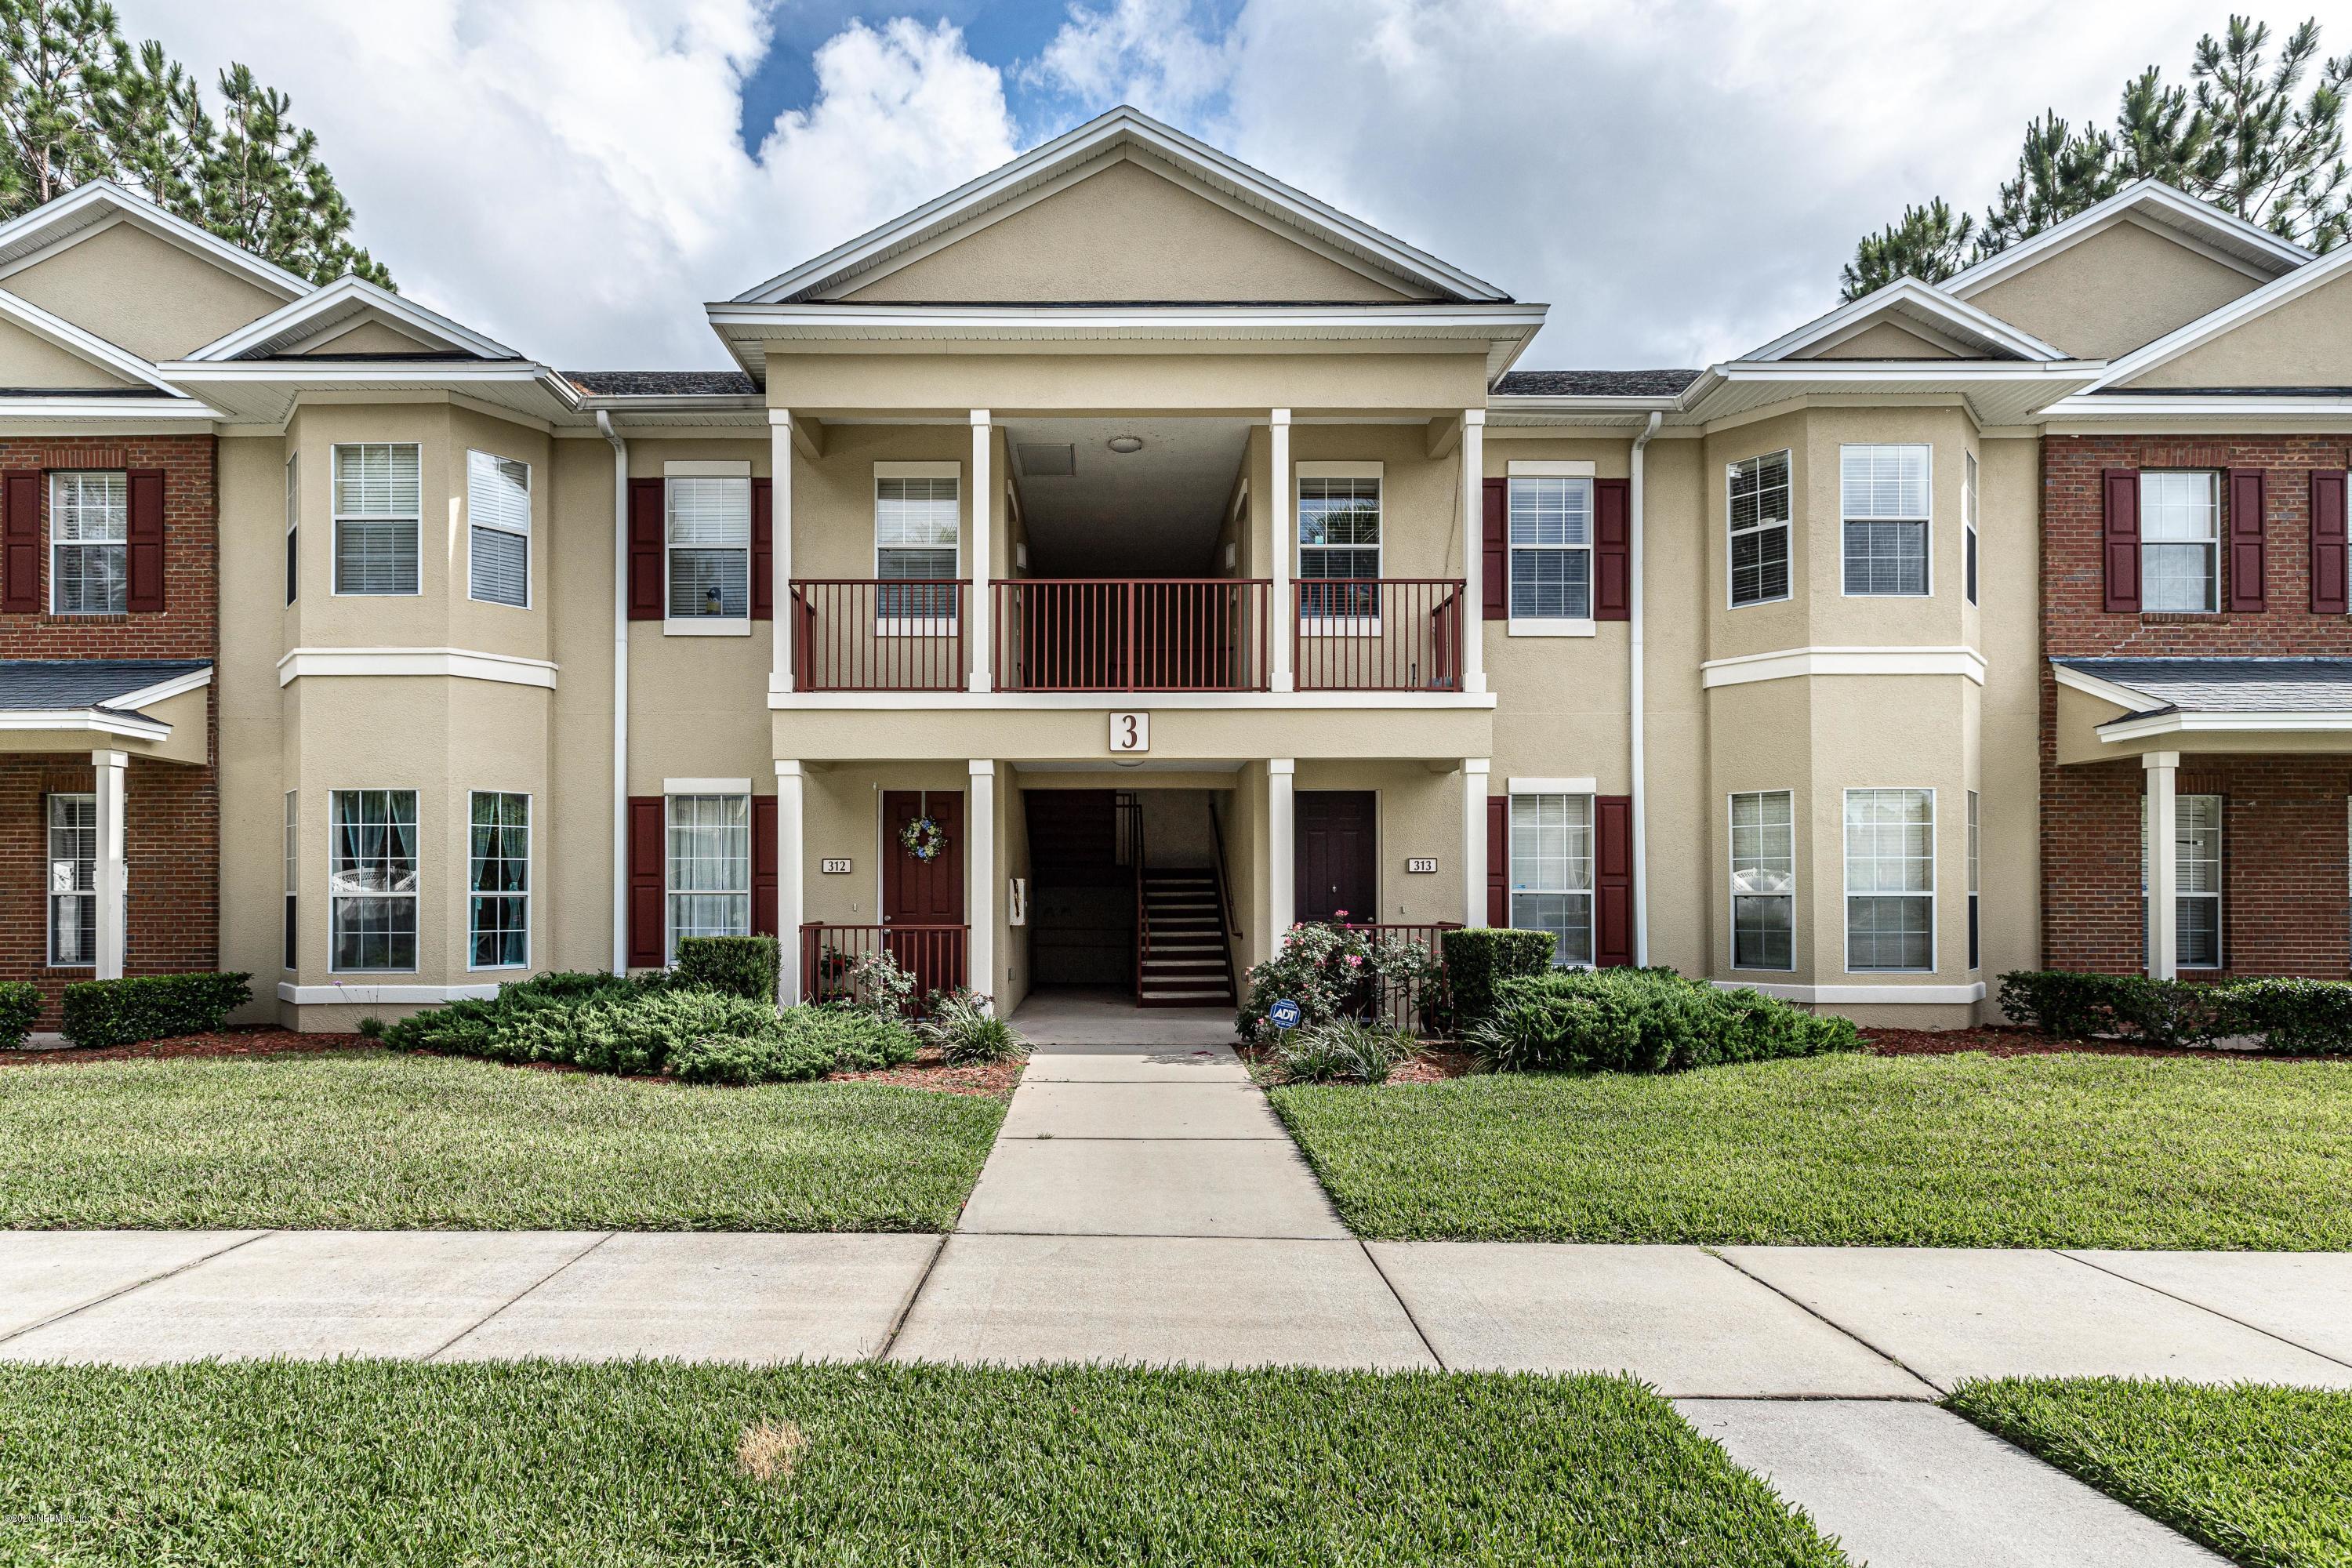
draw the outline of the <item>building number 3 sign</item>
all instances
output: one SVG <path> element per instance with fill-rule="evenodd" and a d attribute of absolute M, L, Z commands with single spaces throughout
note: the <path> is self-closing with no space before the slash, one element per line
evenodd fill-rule
<path fill-rule="evenodd" d="M 1115 753 L 1149 752 L 1150 748 L 1150 713 L 1130 711 L 1127 712 L 1112 712 L 1109 716 L 1109 750 Z"/>

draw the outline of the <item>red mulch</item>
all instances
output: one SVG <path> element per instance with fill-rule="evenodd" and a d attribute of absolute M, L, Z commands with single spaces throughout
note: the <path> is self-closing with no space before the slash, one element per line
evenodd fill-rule
<path fill-rule="evenodd" d="M 2020 1026 L 1986 1026 L 1962 1029 L 1924 1030 L 1864 1026 L 1858 1030 L 1870 1054 L 1895 1056 L 1955 1054 L 1976 1051 L 2000 1057 L 2053 1054 L 2089 1054 L 2161 1058 L 2197 1057 L 2244 1060 L 2299 1059 L 2240 1049 L 2158 1047 L 2120 1041 L 2062 1039 Z"/>
<path fill-rule="evenodd" d="M 1387 1081 L 1392 1084 L 1416 1084 L 1436 1082 L 1470 1075 L 1478 1069 L 1475 1055 L 1445 1046 L 1424 1046 L 1417 1056 L 1395 1068 Z M 1271 1055 L 1271 1047 L 1244 1044 L 1235 1046 L 1236 1054 L 1254 1067 Z"/>
<path fill-rule="evenodd" d="M 830 1075 L 826 1081 L 869 1081 L 950 1093 L 1002 1098 L 1010 1097 L 1019 1080 L 1024 1064 L 1021 1060 L 953 1067 L 944 1063 L 936 1048 L 925 1047 L 912 1063 L 898 1068 Z"/>
<path fill-rule="evenodd" d="M 0 1053 L 0 1065 L 70 1064 L 86 1062 L 203 1058 L 227 1058 L 288 1054 L 312 1054 L 368 1047 L 369 1042 L 357 1034 L 303 1033 L 274 1027 L 236 1029 L 111 1047 L 28 1050 Z"/>

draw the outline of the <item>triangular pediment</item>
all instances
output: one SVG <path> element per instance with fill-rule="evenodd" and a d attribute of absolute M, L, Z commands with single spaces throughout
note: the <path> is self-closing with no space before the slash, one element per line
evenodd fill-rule
<path fill-rule="evenodd" d="M 153 397 L 181 396 L 141 358 L 9 292 L 0 291 L 0 390 L 19 396 L 47 393 L 121 395 L 132 393 Z"/>
<path fill-rule="evenodd" d="M 186 356 L 190 362 L 212 363 L 289 358 L 353 359 L 425 356 L 488 360 L 519 359 L 513 349 L 372 283 L 347 276 Z"/>
<path fill-rule="evenodd" d="M 1916 360 L 1952 359 L 2053 361 L 2067 357 L 2052 345 L 1917 279 L 1906 278 L 1843 305 L 1742 357 L 1747 363 L 1834 359 Z"/>
<path fill-rule="evenodd" d="M 2101 384 L 2101 389 L 2158 391 L 2346 388 L 2352 385 L 2352 251 L 2338 251 L 2283 277 L 2116 361 Z"/>

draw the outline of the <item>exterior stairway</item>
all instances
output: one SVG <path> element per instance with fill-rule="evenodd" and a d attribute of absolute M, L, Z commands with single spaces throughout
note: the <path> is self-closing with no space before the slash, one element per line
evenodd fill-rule
<path fill-rule="evenodd" d="M 1234 984 L 1217 879 L 1213 870 L 1203 868 L 1145 869 L 1142 889 L 1139 1002 L 1145 1006 L 1234 1005 Z"/>

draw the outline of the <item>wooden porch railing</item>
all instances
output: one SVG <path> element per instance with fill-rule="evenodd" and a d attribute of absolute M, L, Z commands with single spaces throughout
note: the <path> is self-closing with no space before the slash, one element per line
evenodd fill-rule
<path fill-rule="evenodd" d="M 998 689 L 1040 691 L 1192 691 L 1266 689 L 1269 675 L 1271 583 L 1258 579 L 1004 579 L 994 583 L 994 669 Z"/>
<path fill-rule="evenodd" d="M 802 998 L 809 1002 L 870 1000 L 849 973 L 858 959 L 878 949 L 887 952 L 916 979 L 916 990 L 911 1005 L 919 1009 L 930 994 L 966 984 L 967 925 L 838 925 L 813 922 L 801 926 Z"/>
<path fill-rule="evenodd" d="M 1465 583 L 1458 579 L 1303 579 L 1294 583 L 1294 665 L 1296 687 L 1301 690 L 1461 690 Z"/>
<path fill-rule="evenodd" d="M 956 579 L 887 580 L 793 580 L 791 590 L 795 625 L 794 689 L 806 691 L 956 690 L 964 688 L 967 665 L 964 608 L 971 585 Z"/>

